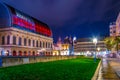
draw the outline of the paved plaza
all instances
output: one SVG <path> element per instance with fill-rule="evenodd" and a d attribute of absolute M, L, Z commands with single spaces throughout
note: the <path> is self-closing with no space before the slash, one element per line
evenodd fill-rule
<path fill-rule="evenodd" d="M 98 78 L 97 80 L 120 80 L 120 60 L 119 59 L 109 58 L 103 58 L 102 60 L 102 64 L 99 71 Z"/>

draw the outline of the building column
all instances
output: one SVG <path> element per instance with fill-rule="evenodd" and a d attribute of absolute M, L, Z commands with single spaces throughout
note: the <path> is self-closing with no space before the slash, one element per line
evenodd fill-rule
<path fill-rule="evenodd" d="M 29 46 L 33 47 L 33 40 L 31 38 L 31 45 Z"/>
<path fill-rule="evenodd" d="M 38 46 L 36 44 L 36 40 L 34 40 L 34 47 Z"/>
<path fill-rule="evenodd" d="M 13 44 L 13 35 L 10 35 L 10 44 L 14 45 Z"/>
<path fill-rule="evenodd" d="M 20 37 L 16 36 L 16 45 L 20 44 L 19 43 L 19 38 Z"/>
<path fill-rule="evenodd" d="M 41 48 L 43 48 L 43 41 L 41 39 Z"/>
<path fill-rule="evenodd" d="M 4 36 L 5 40 L 5 46 L 7 43 L 7 35 Z"/>
<path fill-rule="evenodd" d="M 40 40 L 38 40 L 38 47 L 40 47 Z"/>
<path fill-rule="evenodd" d="M 21 37 L 21 41 L 22 39 L 21 44 L 23 47 L 24 45 L 24 37 Z"/>
<path fill-rule="evenodd" d="M 30 46 L 28 44 L 28 40 L 30 39 L 26 38 L 26 46 Z"/>

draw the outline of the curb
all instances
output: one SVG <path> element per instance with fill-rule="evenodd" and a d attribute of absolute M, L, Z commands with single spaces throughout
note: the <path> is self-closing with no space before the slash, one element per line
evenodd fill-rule
<path fill-rule="evenodd" d="M 120 71 L 116 71 L 117 76 L 120 78 Z"/>
<path fill-rule="evenodd" d="M 99 71 L 101 64 L 101 60 L 99 63 L 93 76 L 91 79 L 92 80 L 97 80 Z"/>

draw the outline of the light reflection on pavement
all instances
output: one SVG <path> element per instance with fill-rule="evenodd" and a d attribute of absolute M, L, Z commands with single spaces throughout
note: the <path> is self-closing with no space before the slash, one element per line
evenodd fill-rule
<path fill-rule="evenodd" d="M 109 61 L 113 60 L 111 59 L 103 58 L 102 60 L 102 64 L 99 71 L 98 78 L 97 80 L 120 80 L 119 78 L 113 69 L 109 64 Z"/>

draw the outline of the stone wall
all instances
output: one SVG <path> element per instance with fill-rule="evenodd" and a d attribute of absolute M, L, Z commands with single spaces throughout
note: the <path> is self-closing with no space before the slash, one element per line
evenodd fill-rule
<path fill-rule="evenodd" d="M 26 64 L 30 63 L 43 62 L 51 61 L 60 60 L 69 59 L 76 58 L 76 56 L 47 56 L 49 57 L 44 56 L 40 57 L 42 56 L 39 56 L 35 57 L 0 57 L 0 67 L 14 66 L 15 65 Z"/>

